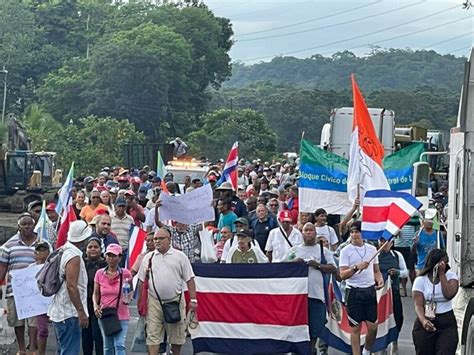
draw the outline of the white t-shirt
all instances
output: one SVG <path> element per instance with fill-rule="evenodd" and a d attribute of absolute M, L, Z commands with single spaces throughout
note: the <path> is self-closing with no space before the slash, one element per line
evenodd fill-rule
<path fill-rule="evenodd" d="M 275 228 L 270 231 L 265 248 L 266 251 L 272 251 L 272 262 L 280 262 L 284 261 L 284 257 L 287 252 L 290 248 L 290 246 L 288 242 L 281 232 L 280 228 Z M 299 245 L 303 243 L 303 237 L 300 231 L 293 227 L 288 239 L 293 247 Z"/>
<path fill-rule="evenodd" d="M 327 225 L 320 227 L 316 227 L 316 236 L 321 236 L 319 235 L 325 236 L 331 246 L 336 244 L 340 241 L 339 240 L 335 231 L 332 227 L 331 227 Z"/>
<path fill-rule="evenodd" d="M 417 291 L 423 293 L 425 301 L 431 300 L 433 295 L 433 285 L 428 276 L 424 275 L 425 276 L 417 276 L 413 284 L 412 291 Z M 453 309 L 451 300 L 447 300 L 444 296 L 442 292 L 441 283 L 439 282 L 435 285 L 434 300 L 437 304 L 436 313 L 439 314 L 447 312 Z M 458 280 L 457 274 L 451 271 L 446 271 L 446 279 L 449 281 L 454 279 Z"/>
<path fill-rule="evenodd" d="M 359 247 L 352 244 L 350 244 L 343 248 L 340 253 L 339 266 L 340 267 L 346 266 L 351 267 L 364 261 L 368 261 L 375 255 L 377 251 L 375 247 L 365 242 L 364 245 Z M 357 272 L 346 281 L 346 285 L 350 287 L 361 288 L 369 287 L 375 285 L 374 270 L 374 264 L 378 264 L 378 257 L 375 257 L 370 263 L 367 269 Z"/>
<path fill-rule="evenodd" d="M 314 260 L 320 263 L 321 259 L 321 249 L 320 245 L 308 246 L 302 245 L 298 245 L 293 247 L 288 250 L 284 257 L 285 262 L 289 260 L 289 256 L 294 253 L 295 258 L 300 258 L 306 261 Z M 308 297 L 311 298 L 318 299 L 324 302 L 325 301 L 322 272 L 312 267 L 309 267 L 308 280 Z M 324 254 L 327 264 L 331 264 L 335 266 L 335 262 L 332 253 L 326 248 L 324 248 Z"/>

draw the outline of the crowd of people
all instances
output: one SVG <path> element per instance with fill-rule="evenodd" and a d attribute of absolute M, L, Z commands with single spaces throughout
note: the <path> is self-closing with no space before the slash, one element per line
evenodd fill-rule
<path fill-rule="evenodd" d="M 325 355 L 329 347 L 320 339 L 327 319 L 324 293 L 323 274 L 333 274 L 342 285 L 351 328 L 351 342 L 353 354 L 369 354 L 377 333 L 377 305 L 376 290 L 382 288 L 390 276 L 396 324 L 400 331 L 403 324 L 403 312 L 401 298 L 407 296 L 407 279 L 411 279 L 414 307 L 417 317 L 413 330 L 413 338 L 417 354 L 454 354 L 457 343 L 457 331 L 451 303 L 458 286 L 456 275 L 449 271 L 443 229 L 437 225 L 446 200 L 446 188 L 439 194 L 436 207 L 411 220 L 394 240 L 370 243 L 362 239 L 359 200 L 345 216 L 328 215 L 324 208 L 315 208 L 313 213 L 300 212 L 298 201 L 298 169 L 296 164 L 262 162 L 258 160 L 251 163 L 240 161 L 236 192 L 230 182 L 219 183 L 224 163 L 211 166 L 204 176 L 187 176 L 181 185 L 175 182 L 172 173 L 160 178 L 147 165 L 140 170 L 130 171 L 120 167 L 104 168 L 97 176 L 77 177 L 72 190 L 73 209 L 78 221 L 71 223 L 60 261 L 59 276 L 63 281 L 52 302 L 47 314 L 18 321 L 9 273 L 33 264 L 44 264 L 50 253 L 57 249 L 57 233 L 60 222 L 54 201 L 47 201 L 48 240 L 39 239 L 33 230 L 41 213 L 42 201 L 33 201 L 18 219 L 18 232 L 0 248 L 0 280 L 7 279 L 8 325 L 14 328 L 20 354 L 45 354 L 48 336 L 48 319 L 52 322 L 57 341 L 58 353 L 62 355 L 77 354 L 81 351 L 85 354 L 127 354 L 126 341 L 130 316 L 129 306 L 133 292 L 133 276 L 138 275 L 138 304 L 146 324 L 146 342 L 149 354 L 163 353 L 168 342 L 174 355 L 179 354 L 185 341 L 189 316 L 198 306 L 192 264 L 202 261 L 200 233 L 204 228 L 212 233 L 218 263 L 256 263 L 299 262 L 308 264 L 308 317 L 312 351 Z M 160 220 L 161 193 L 185 194 L 208 183 L 214 194 L 215 221 L 192 225 Z M 131 224 L 147 231 L 146 249 L 132 266 L 127 261 Z M 360 345 L 361 326 L 364 322 L 368 330 L 363 350 Z M 182 295 L 186 288 L 189 298 Z M 26 329 L 29 341 L 24 340 Z"/>

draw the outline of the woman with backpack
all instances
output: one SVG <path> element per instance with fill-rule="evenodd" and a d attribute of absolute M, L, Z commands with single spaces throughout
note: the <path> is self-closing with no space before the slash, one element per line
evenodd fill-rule
<path fill-rule="evenodd" d="M 123 252 L 121 246 L 117 244 L 110 244 L 107 248 L 105 253 L 107 265 L 106 267 L 98 270 L 95 275 L 93 299 L 94 312 L 98 319 L 104 342 L 104 355 L 126 355 L 126 340 L 130 315 L 129 306 L 133 293 L 131 282 L 132 276 L 129 270 L 119 267 Z"/>

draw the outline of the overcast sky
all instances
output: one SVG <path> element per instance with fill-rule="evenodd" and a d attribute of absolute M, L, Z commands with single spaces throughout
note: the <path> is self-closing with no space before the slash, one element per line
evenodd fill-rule
<path fill-rule="evenodd" d="M 285 55 L 303 58 L 316 54 L 330 55 L 338 51 L 350 50 L 358 55 L 364 55 L 370 52 L 372 46 L 376 45 L 385 48 L 433 49 L 441 53 L 451 53 L 457 56 L 467 55 L 474 39 L 474 7 L 469 10 L 462 9 L 463 0 L 330 0 L 203 0 L 217 16 L 229 18 L 233 25 L 235 43 L 231 51 L 232 61 L 241 61 L 249 64 L 262 61 L 269 61 L 274 56 Z"/>

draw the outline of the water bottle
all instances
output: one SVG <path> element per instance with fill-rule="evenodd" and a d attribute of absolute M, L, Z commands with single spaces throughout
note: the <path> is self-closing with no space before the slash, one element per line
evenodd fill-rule
<path fill-rule="evenodd" d="M 296 257 L 296 253 L 297 252 L 294 251 L 290 252 L 289 256 L 289 260 L 294 260 Z"/>
<path fill-rule="evenodd" d="M 131 303 L 132 297 L 131 286 L 128 279 L 126 279 L 122 286 L 122 302 L 127 305 Z"/>

